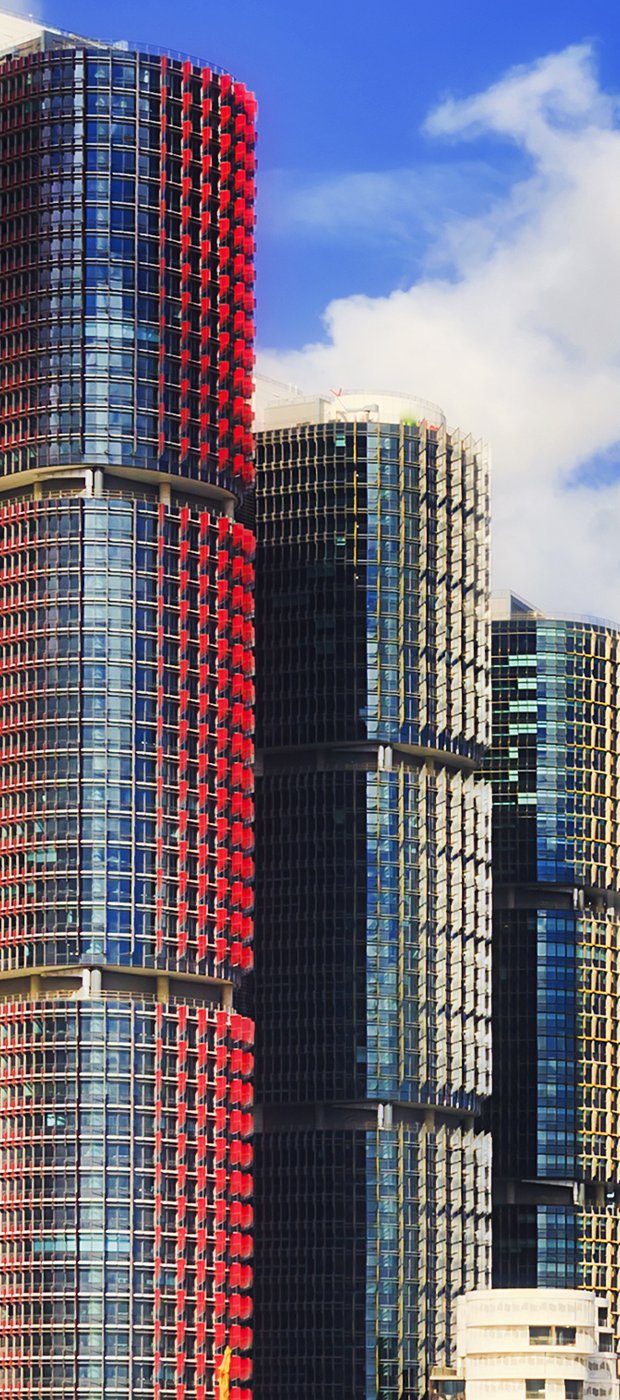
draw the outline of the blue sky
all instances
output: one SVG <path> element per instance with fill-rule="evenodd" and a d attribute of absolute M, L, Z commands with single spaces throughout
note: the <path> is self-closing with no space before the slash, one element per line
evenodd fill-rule
<path fill-rule="evenodd" d="M 90 19 L 79 0 L 41 0 L 48 23 L 109 38 L 139 39 L 202 56 L 228 68 L 255 89 L 260 105 L 258 283 L 259 369 L 314 391 L 335 387 L 411 392 L 442 404 L 450 421 L 489 443 L 493 453 L 494 579 L 498 587 L 512 587 L 545 609 L 620 617 L 620 11 L 617 0 L 315 0 L 306 6 L 274 0 L 206 0 L 199 4 L 104 2 Z"/>
<path fill-rule="evenodd" d="M 86 22 L 87 7 L 78 0 L 45 0 L 43 15 L 51 23 L 80 32 L 85 26 L 103 37 L 140 39 L 202 55 L 234 71 L 254 88 L 260 99 L 260 162 L 263 189 L 259 276 L 259 334 L 262 344 L 284 347 L 318 335 L 324 307 L 332 297 L 359 292 L 376 295 L 408 283 L 418 270 L 428 243 L 428 220 L 438 202 L 469 212 L 514 176 L 517 153 L 509 148 L 497 154 L 483 142 L 456 171 L 450 150 L 441 149 L 421 131 L 426 115 L 446 93 L 462 96 L 485 89 L 508 68 L 589 38 L 597 45 L 603 85 L 612 81 L 620 68 L 620 11 L 617 0 L 400 0 L 313 0 L 292 5 L 281 0 L 206 0 L 203 4 L 134 3 L 106 0 Z M 409 210 L 407 237 L 390 236 L 380 254 L 362 230 L 358 241 L 300 221 L 287 205 L 309 182 L 349 173 L 413 168 L 430 173 L 422 194 L 423 208 Z"/>

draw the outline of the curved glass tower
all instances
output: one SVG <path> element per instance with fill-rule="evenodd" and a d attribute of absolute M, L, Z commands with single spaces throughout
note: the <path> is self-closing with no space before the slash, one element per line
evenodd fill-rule
<path fill-rule="evenodd" d="M 487 480 L 484 454 L 471 440 L 447 431 L 439 409 L 399 396 L 368 394 L 271 408 L 258 442 L 256 520 L 258 558 L 257 627 L 259 766 L 258 884 L 260 925 L 254 995 L 261 1031 L 256 1076 L 262 1128 L 257 1138 L 257 1313 L 256 1394 L 266 1399 L 423 1400 L 432 1368 L 453 1359 L 453 1297 L 489 1280 L 490 1153 L 479 1119 L 489 1087 L 489 794 L 478 770 L 488 735 Z"/>
<path fill-rule="evenodd" d="M 253 799 L 253 537 L 232 515 L 253 474 L 250 424 L 253 300 L 254 100 L 242 84 L 209 67 L 26 27 L 25 43 L 0 57 L 0 1272 L 0 1394 L 49 1400 L 207 1400 L 223 1360 L 232 1400 L 250 1397 L 252 1025 L 235 1007 L 235 990 L 252 959 Z"/>
<path fill-rule="evenodd" d="M 620 1130 L 620 1099 L 617 1056 L 620 969 L 618 923 L 620 909 L 618 747 L 619 726 L 620 632 L 609 623 L 548 618 L 513 596 L 498 600 L 493 628 L 493 742 L 488 771 L 493 783 L 494 965 L 494 1088 L 490 1121 L 493 1133 L 493 1273 L 496 1286 L 586 1287 L 608 1297 L 616 1337 L 620 1331 L 620 1275 L 616 1245 L 620 1184 L 617 1143 Z"/>

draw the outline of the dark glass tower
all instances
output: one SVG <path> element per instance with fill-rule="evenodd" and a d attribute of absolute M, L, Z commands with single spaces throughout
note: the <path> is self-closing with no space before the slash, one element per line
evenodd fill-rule
<path fill-rule="evenodd" d="M 261 1029 L 257 1065 L 262 1132 L 257 1137 L 257 1307 L 256 1394 L 263 1400 L 422 1400 L 430 1369 L 453 1356 L 453 1296 L 489 1278 L 490 1159 L 479 1115 L 489 1088 L 489 793 L 478 772 L 488 724 L 487 484 L 484 454 L 468 439 L 446 432 L 440 411 L 396 395 L 294 404 L 273 412 L 258 442 L 256 512 L 259 570 L 257 601 L 260 750 L 258 876 L 260 927 L 254 1002 Z"/>
<path fill-rule="evenodd" d="M 493 745 L 489 771 L 493 785 L 494 966 L 493 1007 L 494 1086 L 490 1122 L 493 1134 L 493 1277 L 495 1286 L 585 1287 L 608 1295 L 618 1335 L 620 1279 L 617 1240 L 620 1182 L 617 1145 L 620 1128 L 618 1025 L 620 884 L 618 869 L 619 795 L 618 779 L 620 635 L 610 624 L 548 619 L 517 599 L 498 600 L 493 630 Z"/>
<path fill-rule="evenodd" d="M 248 1400 L 250 1330 L 252 1025 L 234 1007 L 241 973 L 251 965 L 253 845 L 253 538 L 232 513 L 252 474 L 251 410 L 254 100 L 242 85 L 208 67 L 39 30 L 0 64 L 0 1394 L 58 1400 L 204 1400 L 214 1394 L 216 1366 L 225 1358 L 232 1400 Z"/>

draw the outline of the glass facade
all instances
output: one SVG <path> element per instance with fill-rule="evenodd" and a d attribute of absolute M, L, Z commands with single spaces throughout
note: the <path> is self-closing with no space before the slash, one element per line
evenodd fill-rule
<path fill-rule="evenodd" d="M 257 1323 L 255 1394 L 358 1400 L 422 1400 L 430 1368 L 453 1356 L 453 1299 L 460 1290 L 489 1281 L 490 1157 L 479 1116 L 489 1088 L 490 803 L 478 766 L 488 735 L 487 506 L 485 457 L 471 442 L 414 420 L 373 422 L 361 419 L 268 429 L 258 437 L 256 502 L 259 767 L 257 849 L 260 933 L 252 1002 L 261 1026 L 256 1069 L 262 1128 L 257 1138 Z"/>
<path fill-rule="evenodd" d="M 618 632 L 603 624 L 549 619 L 525 610 L 516 600 L 510 615 L 493 623 L 493 746 L 488 770 L 493 782 L 494 951 L 493 993 L 494 1090 L 490 1118 L 494 1149 L 493 1274 L 498 1286 L 586 1287 L 609 1296 L 616 1333 L 620 1331 L 617 1223 L 620 1192 L 617 1163 L 620 1100 L 616 1058 L 618 1003 L 618 693 L 620 650 Z"/>
<path fill-rule="evenodd" d="M 251 394 L 253 299 L 254 100 L 243 85 L 209 67 L 42 31 L 37 42 L 0 60 L 0 1107 L 0 1392 L 56 1400 L 207 1400 L 226 1374 L 230 1400 L 251 1397 L 253 1025 L 237 1008 L 242 976 L 252 965 L 254 849 L 254 539 L 233 513 L 252 477 Z"/>
<path fill-rule="evenodd" d="M 0 971 L 97 964 L 227 978 L 251 964 L 253 850 L 253 707 L 252 536 L 228 518 L 136 501 L 76 498 L 0 505 L 4 578 L 13 580 L 3 594 L 0 639 L 3 790 L 0 794 L 3 840 L 0 856 Z"/>
<path fill-rule="evenodd" d="M 132 997 L 59 998 L 4 1002 L 0 1007 L 0 1058 L 3 1090 L 0 1114 L 0 1246 L 2 1257 L 2 1327 L 0 1383 L 5 1394 L 31 1393 L 41 1397 L 174 1396 L 212 1393 L 213 1355 L 228 1342 L 235 1348 L 235 1388 L 244 1391 L 249 1376 L 251 1252 L 250 1159 L 251 1027 L 245 1018 L 205 1006 Z"/>
<path fill-rule="evenodd" d="M 72 48 L 59 37 L 56 47 L 0 60 L 0 160 L 4 174 L 0 210 L 4 229 L 0 254 L 1 452 L 3 476 L 79 464 L 162 474 L 239 490 L 252 476 L 251 393 L 253 310 L 254 100 L 241 83 L 207 68 L 112 48 Z"/>

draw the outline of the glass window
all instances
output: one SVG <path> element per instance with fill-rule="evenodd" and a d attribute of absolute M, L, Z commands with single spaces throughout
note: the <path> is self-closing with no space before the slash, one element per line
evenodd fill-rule
<path fill-rule="evenodd" d="M 552 1341 L 552 1331 L 551 1327 L 539 1326 L 530 1326 L 529 1331 L 529 1337 L 530 1345 L 551 1345 Z"/>
<path fill-rule="evenodd" d="M 128 62 L 114 61 L 112 67 L 112 86 L 117 89 L 130 89 L 135 87 L 136 79 L 136 69 L 134 63 Z"/>
<path fill-rule="evenodd" d="M 545 1379 L 531 1379 L 526 1381 L 525 1386 L 526 1386 L 525 1393 L 529 1400 L 543 1400 L 546 1394 Z"/>
<path fill-rule="evenodd" d="M 110 81 L 110 69 L 108 60 L 89 60 L 87 63 L 87 76 L 89 85 L 94 87 L 99 85 L 108 86 Z"/>
<path fill-rule="evenodd" d="M 556 1340 L 558 1345 L 562 1346 L 573 1345 L 576 1339 L 576 1331 L 575 1327 L 566 1327 L 558 1326 L 556 1329 Z"/>

